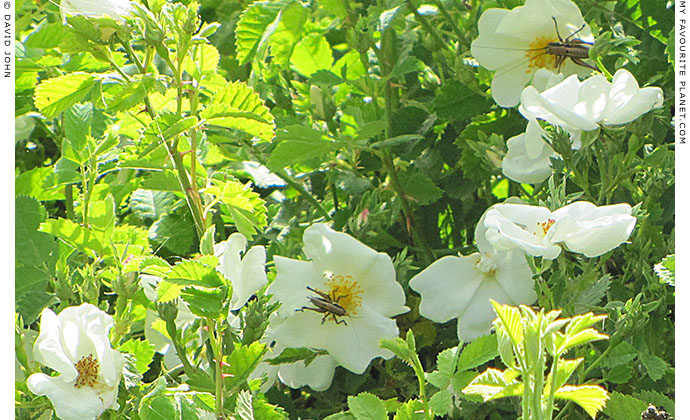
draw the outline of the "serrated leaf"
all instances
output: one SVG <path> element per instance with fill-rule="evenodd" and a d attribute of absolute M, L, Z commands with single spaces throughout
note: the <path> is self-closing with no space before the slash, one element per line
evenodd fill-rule
<path fill-rule="evenodd" d="M 101 255 L 104 255 L 104 248 L 99 238 L 89 230 L 67 219 L 50 219 L 40 225 L 40 231 L 48 233 L 57 237 L 75 248 L 84 252 Z"/>
<path fill-rule="evenodd" d="M 234 223 L 239 231 L 246 237 L 251 240 L 258 230 L 267 225 L 265 201 L 260 198 L 259 194 L 253 191 L 249 183 L 245 184 L 233 180 L 229 180 L 218 185 L 214 185 L 204 190 L 205 193 L 214 195 L 223 205 L 223 210 L 230 214 Z"/>
<path fill-rule="evenodd" d="M 37 265 L 42 266 L 44 272 L 49 272 L 45 263 L 51 253 L 55 248 L 54 240 L 50 235 L 41 232 L 37 232 L 40 224 L 46 217 L 45 211 L 41 205 L 35 198 L 21 196 L 15 198 L 15 257 L 18 262 L 27 265 Z"/>
<path fill-rule="evenodd" d="M 196 80 L 200 80 L 204 74 L 216 72 L 220 56 L 218 50 L 212 44 L 196 44 L 190 54 L 186 55 L 183 63 L 182 68 Z"/>
<path fill-rule="evenodd" d="M 427 380 L 439 389 L 444 389 L 448 387 L 451 378 L 455 371 L 458 359 L 458 346 L 443 350 L 437 357 L 437 370 L 427 375 Z"/>
<path fill-rule="evenodd" d="M 148 370 L 148 366 L 151 362 L 155 353 L 154 345 L 150 344 L 147 340 L 137 340 L 131 339 L 121 345 L 118 349 L 123 352 L 133 354 L 136 360 L 135 366 L 139 372 L 143 373 Z"/>
<path fill-rule="evenodd" d="M 601 411 L 605 405 L 609 397 L 605 389 L 599 386 L 589 385 L 568 385 L 562 387 L 556 391 L 555 396 L 557 398 L 573 401 L 581 407 L 593 418 L 596 416 L 597 412 Z"/>
<path fill-rule="evenodd" d="M 623 384 L 628 382 L 632 377 L 633 370 L 631 365 L 619 365 L 605 373 L 603 378 L 605 382 L 616 384 Z"/>
<path fill-rule="evenodd" d="M 179 285 L 188 286 L 195 286 L 207 288 L 216 288 L 225 285 L 215 268 L 215 265 L 206 265 L 196 260 L 186 260 L 175 265 L 167 274 L 165 280 Z M 207 256 L 214 259 L 217 264 L 217 259 L 212 256 Z"/>
<path fill-rule="evenodd" d="M 636 392 L 632 395 L 638 400 L 653 404 L 657 407 L 664 407 L 664 410 L 672 416 L 675 412 L 675 405 L 674 401 L 670 398 L 656 391 L 650 390 L 641 390 L 643 391 Z"/>
<path fill-rule="evenodd" d="M 181 290 L 180 296 L 188 305 L 191 312 L 195 315 L 202 317 L 213 319 L 220 319 L 224 300 L 227 296 L 227 288 L 203 289 L 192 287 L 187 287 Z"/>
<path fill-rule="evenodd" d="M 452 395 L 451 390 L 445 389 L 435 393 L 429 400 L 429 404 L 430 408 L 435 415 L 443 416 L 450 412 L 453 406 Z"/>
<path fill-rule="evenodd" d="M 22 317 L 25 324 L 30 325 L 37 319 L 43 308 L 47 307 L 56 302 L 57 298 L 52 294 L 47 293 L 50 277 L 48 273 L 35 267 L 15 266 L 14 276 L 15 286 L 15 309 Z"/>
<path fill-rule="evenodd" d="M 268 167 L 273 170 L 280 170 L 285 167 L 309 161 L 313 159 L 318 160 L 320 163 L 330 159 L 329 153 L 338 149 L 338 144 L 327 138 L 323 132 L 304 126 L 290 126 L 276 131 L 276 139 L 280 142 L 272 152 L 267 164 Z"/>
<path fill-rule="evenodd" d="M 648 403 L 639 400 L 631 396 L 622 394 L 614 391 L 610 395 L 605 407 L 602 413 L 614 420 L 621 420 L 640 419 L 640 413 L 647 409 Z"/>
<path fill-rule="evenodd" d="M 654 266 L 654 270 L 655 272 L 662 282 L 667 284 L 671 286 L 675 286 L 675 254 L 671 254 L 666 257 L 659 263 Z"/>
<path fill-rule="evenodd" d="M 583 359 L 581 358 L 569 360 L 567 359 L 560 359 L 558 366 L 558 370 L 556 384 L 556 390 L 565 385 L 566 382 L 578 366 L 582 363 Z M 545 394 L 549 392 L 551 384 L 551 373 L 549 373 L 545 387 Z"/>
<path fill-rule="evenodd" d="M 416 168 L 411 168 L 399 174 L 399 179 L 405 194 L 412 198 L 421 205 L 429 204 L 438 200 L 443 194 L 442 190 L 426 175 Z"/>
<path fill-rule="evenodd" d="M 521 315 L 518 308 L 507 305 L 502 305 L 492 300 L 491 302 L 500 322 L 500 326 L 508 335 L 513 346 L 516 346 L 522 343 L 524 339 L 524 334 L 521 319 Z"/>
<path fill-rule="evenodd" d="M 666 361 L 655 355 L 647 353 L 640 353 L 639 358 L 648 374 L 650 378 L 654 381 L 656 381 L 662 378 L 668 369 L 668 365 Z"/>
<path fill-rule="evenodd" d="M 258 94 L 243 82 L 229 82 L 225 88 L 214 96 L 210 105 L 199 114 L 208 124 L 242 131 L 269 143 L 273 139 L 275 127 L 274 119 Z"/>
<path fill-rule="evenodd" d="M 212 225 L 205 231 L 200 241 L 199 247 L 202 255 L 214 255 L 214 245 L 215 229 L 215 225 Z"/>
<path fill-rule="evenodd" d="M 609 352 L 607 357 L 602 361 L 602 366 L 607 367 L 613 367 L 624 364 L 628 363 L 636 357 L 638 353 L 637 349 L 626 341 L 622 341 L 617 345 Z"/>
<path fill-rule="evenodd" d="M 391 339 L 381 339 L 379 342 L 379 346 L 392 352 L 399 358 L 409 364 L 413 363 L 412 362 L 412 355 L 409 350 L 406 341 L 399 337 Z"/>
<path fill-rule="evenodd" d="M 253 400 L 252 395 L 249 391 L 243 390 L 238 394 L 237 399 L 236 415 L 243 420 L 254 420 L 254 414 L 252 400 Z"/>
<path fill-rule="evenodd" d="M 325 36 L 319 33 L 312 33 L 303 38 L 294 48 L 290 61 L 291 66 L 299 73 L 305 77 L 309 77 L 316 72 L 320 70 L 327 70 L 331 68 L 333 64 L 333 55 L 332 50 Z"/>
<path fill-rule="evenodd" d="M 282 2 L 262 1 L 256 1 L 247 7 L 242 14 L 237 24 L 235 31 L 236 58 L 242 66 L 252 59 L 264 37 L 264 33 L 266 29 L 276 18 L 282 5 Z"/>
<path fill-rule="evenodd" d="M 254 371 L 262 359 L 267 350 L 265 344 L 255 342 L 250 345 L 242 345 L 235 342 L 233 352 L 229 355 L 227 360 L 228 366 L 224 369 L 224 373 L 232 375 L 225 378 L 226 389 L 231 391 L 245 383 L 250 374 Z"/>
<path fill-rule="evenodd" d="M 348 407 L 357 420 L 387 420 L 387 415 L 384 403 L 381 399 L 374 395 L 366 392 L 362 392 L 356 396 L 348 396 Z"/>
<path fill-rule="evenodd" d="M 496 335 L 485 335 L 474 340 L 463 349 L 457 363 L 457 371 L 473 369 L 493 359 L 498 355 L 497 340 Z"/>
<path fill-rule="evenodd" d="M 159 219 L 163 215 L 171 212 L 174 205 L 177 201 L 175 194 L 169 192 L 146 189 L 136 189 L 131 195 L 129 199 L 129 206 L 131 211 L 144 221 L 152 222 Z"/>
<path fill-rule="evenodd" d="M 149 230 L 149 239 L 158 244 L 166 248 L 171 252 L 178 255 L 187 255 L 191 250 L 194 245 L 196 234 L 191 216 L 188 211 L 184 211 L 183 214 L 174 213 L 166 214 L 159 218 L 156 222 L 152 224 Z"/>
<path fill-rule="evenodd" d="M 76 72 L 44 80 L 36 87 L 34 95 L 34 104 L 38 109 L 46 118 L 51 119 L 76 103 L 82 101 L 89 93 L 96 82 L 95 76 L 88 73 Z"/>
<path fill-rule="evenodd" d="M 265 420 L 287 420 L 288 416 L 286 412 L 280 407 L 275 405 L 270 404 L 266 401 L 258 397 L 253 399 L 253 406 L 254 414 L 256 419 Z"/>
<path fill-rule="evenodd" d="M 396 411 L 395 415 L 394 420 L 425 420 L 427 415 L 423 412 L 424 406 L 422 402 L 418 400 L 410 400 L 400 406 Z"/>
<path fill-rule="evenodd" d="M 64 199 L 64 189 L 58 188 L 50 182 L 53 175 L 53 168 L 49 167 L 37 167 L 20 174 L 15 178 L 15 196 L 19 196 L 26 195 L 42 201 L 55 200 L 59 200 Z"/>
<path fill-rule="evenodd" d="M 91 124 L 93 116 L 93 104 L 89 102 L 82 104 L 75 104 L 65 110 L 63 117 L 65 136 L 63 140 L 63 147 L 65 142 L 69 143 L 72 148 L 78 152 L 82 152 L 86 144 L 86 139 L 90 132 Z"/>
<path fill-rule="evenodd" d="M 610 286 L 612 277 L 608 273 L 599 279 L 586 289 L 578 293 L 573 300 L 575 311 L 579 312 L 583 312 L 590 309 L 593 306 L 598 304 L 605 296 Z"/>
<path fill-rule="evenodd" d="M 461 392 L 470 395 L 478 395 L 482 397 L 484 401 L 506 397 L 522 395 L 523 391 L 523 384 L 510 377 L 503 372 L 494 368 L 490 368 L 480 374 L 466 387 Z"/>

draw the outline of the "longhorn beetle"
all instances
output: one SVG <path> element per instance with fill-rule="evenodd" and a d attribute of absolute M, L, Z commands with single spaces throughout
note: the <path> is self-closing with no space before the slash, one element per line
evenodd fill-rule
<path fill-rule="evenodd" d="M 336 317 L 348 315 L 346 309 L 337 303 L 343 297 L 341 296 L 336 297 L 334 292 L 332 296 L 313 288 L 307 286 L 307 289 L 319 295 L 320 297 L 309 296 L 308 298 L 315 307 L 304 306 L 300 309 L 296 309 L 296 311 L 301 311 L 308 310 L 324 314 L 321 323 L 323 324 L 326 320 L 330 316 L 337 325 L 341 324 L 348 325 L 344 320 L 340 320 Z"/>
<path fill-rule="evenodd" d="M 545 48 L 545 53 L 556 57 L 555 64 L 556 68 L 560 69 L 565 59 L 570 58 L 576 64 L 598 71 L 599 69 L 583 61 L 583 59 L 589 58 L 589 49 L 592 44 L 576 38 L 571 39 L 584 28 L 586 24 L 584 24 L 577 30 L 564 39 L 561 36 L 558 29 L 556 18 L 552 16 L 555 25 L 556 33 L 560 42 L 550 42 Z"/>

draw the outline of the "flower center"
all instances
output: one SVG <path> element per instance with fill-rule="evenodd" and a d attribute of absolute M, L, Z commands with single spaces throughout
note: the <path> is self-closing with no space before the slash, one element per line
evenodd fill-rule
<path fill-rule="evenodd" d="M 328 290 L 327 294 L 339 305 L 346 310 L 348 315 L 356 315 L 358 309 L 361 305 L 362 298 L 361 297 L 363 291 L 359 284 L 350 276 L 335 275 L 328 273 L 330 274 L 325 274 Z"/>
<path fill-rule="evenodd" d="M 543 222 L 537 222 L 538 227 L 536 232 L 534 234 L 539 237 L 542 238 L 546 235 L 555 222 L 555 220 L 550 218 L 547 221 Z"/>
<path fill-rule="evenodd" d="M 529 48 L 525 52 L 525 56 L 529 59 L 528 68 L 528 72 L 541 68 L 555 68 L 555 56 L 548 54 L 546 49 L 550 43 L 559 41 L 557 39 L 541 36 L 529 44 Z"/>
<path fill-rule="evenodd" d="M 81 358 L 75 365 L 78 374 L 74 387 L 80 388 L 86 385 L 93 387 L 96 385 L 98 376 L 99 364 L 97 360 L 90 354 Z"/>

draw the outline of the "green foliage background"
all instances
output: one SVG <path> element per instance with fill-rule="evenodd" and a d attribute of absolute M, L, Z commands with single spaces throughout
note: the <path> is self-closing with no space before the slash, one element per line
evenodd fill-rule
<path fill-rule="evenodd" d="M 563 133 L 552 132 L 554 148 L 562 155 L 551 178 L 540 185 L 518 184 L 503 177 L 499 164 L 506 151 L 505 140 L 524 131 L 525 121 L 516 110 L 497 107 L 488 92 L 492 74 L 475 64 L 468 51 L 481 13 L 491 7 L 515 8 L 521 1 L 431 0 L 422 7 L 416 0 L 200 1 L 195 29 L 205 30 L 212 21 L 220 24 L 206 43 L 190 39 L 186 50 L 196 58 L 179 63 L 189 87 L 180 106 L 170 68 L 152 43 L 156 28 L 146 27 L 149 41 L 136 40 L 134 50 L 150 67 L 142 76 L 121 45 L 104 43 L 97 32 L 88 42 L 63 24 L 57 6 L 50 2 L 21 0 L 17 2 L 16 148 L 16 260 L 15 273 L 18 344 L 28 328 L 37 330 L 40 310 L 91 302 L 112 313 L 118 303 L 117 296 L 129 296 L 130 312 L 114 334 L 142 359 L 136 364 L 144 381 L 120 394 L 122 410 L 102 418 L 157 418 L 133 409 L 131 402 L 173 404 L 161 394 L 160 357 L 135 343 L 142 335 L 146 300 L 121 282 L 125 274 L 172 264 L 199 255 L 201 235 L 188 194 L 182 189 L 146 108 L 156 108 L 165 139 L 173 138 L 182 163 L 191 171 L 190 149 L 195 148 L 196 189 L 208 187 L 198 199 L 212 210 L 207 222 L 215 227 L 216 243 L 236 230 L 267 249 L 267 255 L 300 256 L 302 232 L 309 224 L 323 220 L 392 258 L 412 311 L 397 319 L 401 331 L 413 330 L 421 363 L 426 372 L 441 372 L 442 351 L 458 345 L 454 321 L 439 325 L 418 316 L 419 297 L 406 286 L 410 278 L 441 256 L 475 251 L 473 235 L 478 219 L 489 206 L 511 196 L 554 209 L 579 198 L 600 205 L 630 202 L 638 221 L 629 243 L 593 260 L 567 253 L 554 261 L 538 261 L 536 279 L 539 307 L 564 310 L 564 317 L 591 311 L 609 316 L 602 329 L 611 339 L 576 350 L 593 369 L 576 371 L 581 381 L 600 377 L 612 396 L 601 418 L 633 419 L 651 402 L 674 412 L 674 286 L 653 268 L 674 251 L 673 36 L 673 3 L 658 0 L 576 1 L 598 41 L 591 50 L 611 73 L 624 66 L 643 85 L 661 86 L 665 105 L 622 128 L 604 128 L 587 137 L 579 152 L 563 146 Z M 393 403 L 413 400 L 418 388 L 412 370 L 397 359 L 376 359 L 362 376 L 339 369 L 327 393 L 276 385 L 264 395 L 238 383 L 232 405 L 253 404 L 255 418 L 321 418 L 350 409 L 350 413 L 330 418 L 382 418 L 357 411 L 370 398 L 381 398 L 385 412 L 399 412 L 395 418 L 416 418 L 411 404 L 408 417 Z M 477 348 L 476 362 L 449 372 L 450 381 L 429 379 L 439 407 L 447 409 L 447 418 L 513 418 L 519 406 L 513 399 L 483 404 L 459 392 L 478 372 L 494 364 L 495 353 Z M 17 384 L 17 419 L 37 418 L 41 408 L 20 380 Z M 236 340 L 239 352 L 258 355 L 245 319 Z M 204 397 L 179 396 L 175 406 L 209 404 Z M 586 418 L 576 407 L 567 407 L 563 418 Z M 147 257 L 135 268 L 127 267 L 127 256 Z M 195 89 L 199 108 L 193 111 L 187 100 Z M 167 45 L 184 51 L 179 34 Z M 266 299 L 259 299 L 254 311 L 266 310 Z M 127 80 L 114 71 L 115 64 L 131 77 Z M 205 277 L 207 288 L 223 285 Z M 203 389 L 204 378 L 195 378 L 197 389 Z M 152 11 L 164 2 L 150 1 Z M 110 62 L 102 60 L 111 49 Z"/>

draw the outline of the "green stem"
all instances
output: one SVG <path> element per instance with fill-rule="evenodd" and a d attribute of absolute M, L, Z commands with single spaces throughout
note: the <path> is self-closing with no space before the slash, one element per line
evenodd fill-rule
<path fill-rule="evenodd" d="M 174 320 L 170 321 L 165 321 L 166 329 L 176 351 L 177 356 L 178 356 L 188 376 L 192 375 L 195 371 L 195 368 L 191 364 L 188 359 L 186 353 L 186 348 L 178 341 L 177 327 Z"/>
<path fill-rule="evenodd" d="M 429 406 L 426 393 L 426 384 L 424 370 L 422 366 L 418 356 L 414 353 L 413 362 L 413 368 L 417 377 L 419 385 L 419 397 L 423 405 L 427 420 L 433 420 L 434 416 Z"/>
<path fill-rule="evenodd" d="M 200 239 L 205 231 L 206 223 L 203 214 L 203 206 L 195 185 L 191 183 L 184 165 L 182 157 L 176 150 L 175 143 L 171 145 L 163 135 L 157 120 L 157 116 L 146 91 L 144 98 L 144 102 L 146 106 L 146 110 L 150 117 L 158 133 L 159 137 L 166 148 L 168 154 L 172 160 L 177 174 L 177 177 L 194 220 L 197 233 Z M 145 70 L 138 58 L 128 43 L 120 41 L 132 61 L 140 72 L 144 74 Z M 176 69 L 168 59 L 168 63 L 174 71 Z M 178 86 L 181 86 L 181 81 L 177 79 Z"/>
<path fill-rule="evenodd" d="M 435 4 L 443 16 L 451 27 L 459 42 L 464 39 L 464 35 L 440 0 L 433 0 Z"/>
<path fill-rule="evenodd" d="M 205 319 L 209 334 L 209 337 L 215 361 L 215 394 L 216 398 L 215 407 L 215 414 L 218 419 L 223 418 L 223 388 L 222 365 L 222 333 L 216 331 L 216 324 L 213 320 Z"/>
<path fill-rule="evenodd" d="M 66 215 L 67 219 L 75 221 L 74 207 L 73 196 L 73 189 L 72 184 L 67 184 L 64 191 L 65 197 L 65 207 Z"/>
<path fill-rule="evenodd" d="M 554 405 L 556 386 L 556 382 L 558 371 L 558 363 L 560 358 L 557 354 L 557 357 L 554 357 L 550 376 L 551 378 L 548 400 L 547 399 L 546 412 L 544 418 L 547 420 L 551 420 L 553 411 Z"/>
<path fill-rule="evenodd" d="M 414 15 L 416 20 L 420 23 L 423 28 L 431 35 L 437 45 L 442 48 L 445 44 L 443 40 L 439 36 L 433 28 L 427 21 L 425 17 L 418 12 L 417 7 L 415 7 L 411 0 L 405 0 L 408 7 Z"/>

